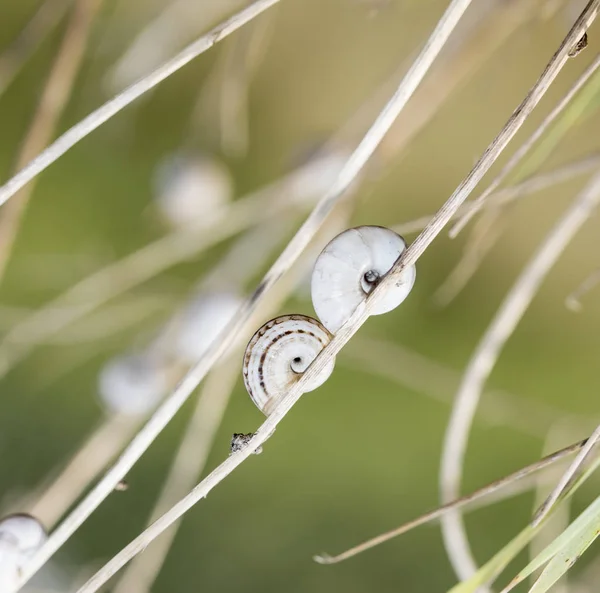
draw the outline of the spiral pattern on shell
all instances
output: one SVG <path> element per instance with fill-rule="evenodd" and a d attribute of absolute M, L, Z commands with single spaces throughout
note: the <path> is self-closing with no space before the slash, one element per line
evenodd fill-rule
<path fill-rule="evenodd" d="M 318 320 L 302 315 L 284 315 L 267 322 L 256 332 L 249 342 L 244 355 L 243 375 L 246 388 L 253 402 L 265 415 L 269 415 L 277 402 L 300 378 L 303 373 L 332 338 L 330 333 Z M 305 386 L 305 392 L 312 391 L 324 383 L 333 371 L 335 359 L 319 375 L 316 379 Z"/>
<path fill-rule="evenodd" d="M 392 230 L 377 226 L 361 226 L 346 230 L 334 238 L 323 250 L 315 263 L 311 280 L 311 293 L 314 308 L 323 325 L 331 332 L 336 333 L 358 306 L 389 271 L 406 248 L 405 240 Z M 405 269 L 399 282 L 389 289 L 371 313 L 375 315 L 389 312 L 403 302 L 410 292 L 415 282 L 416 270 L 414 265 Z"/>

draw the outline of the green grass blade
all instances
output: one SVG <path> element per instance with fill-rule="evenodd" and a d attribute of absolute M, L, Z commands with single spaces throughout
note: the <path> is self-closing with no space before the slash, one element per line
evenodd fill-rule
<path fill-rule="evenodd" d="M 447 593 L 474 593 L 480 586 L 494 581 L 508 565 L 530 542 L 533 537 L 543 528 L 548 518 L 552 516 L 552 511 L 540 524 L 535 527 L 528 525 L 514 538 L 487 562 L 469 579 L 459 583 L 450 589 Z M 555 505 L 554 510 L 565 500 L 572 496 L 600 465 L 600 456 L 590 466 L 574 483 L 573 485 Z M 582 514 L 586 514 L 590 507 Z M 576 521 L 580 521 L 581 515 Z M 596 501 L 591 506 L 595 505 Z"/>
<path fill-rule="evenodd" d="M 586 514 L 586 520 L 578 531 L 558 553 L 556 553 L 534 584 L 529 593 L 546 593 L 575 563 L 600 534 L 600 497 L 582 514 L 579 518 Z M 593 512 L 588 513 L 593 508 Z"/>
<path fill-rule="evenodd" d="M 587 538 L 590 530 L 590 525 L 595 525 L 596 529 L 600 523 L 600 497 L 599 497 L 582 513 L 549 545 L 539 554 L 522 570 L 518 574 L 501 593 L 507 593 L 539 568 L 550 561 L 548 568 L 553 564 L 555 558 L 566 550 L 571 550 L 573 545 L 577 545 L 581 540 L 582 537 Z M 562 574 L 570 567 L 566 567 Z M 590 545 L 591 540 L 586 547 Z"/>

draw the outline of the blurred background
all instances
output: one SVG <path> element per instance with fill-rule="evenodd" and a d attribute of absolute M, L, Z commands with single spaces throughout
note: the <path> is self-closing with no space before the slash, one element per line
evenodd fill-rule
<path fill-rule="evenodd" d="M 77 145 L 0 211 L 0 514 L 28 509 L 50 529 L 88 486 L 76 478 L 92 479 L 116 455 L 205 347 L 204 341 L 254 287 L 319 198 L 387 100 L 448 4 L 442 0 L 285 0 L 177 72 Z M 443 232 L 418 262 L 416 287 L 401 308 L 368 321 L 338 358 L 335 373 L 320 390 L 304 396 L 266 445 L 185 516 L 161 569 L 147 584 L 122 570 L 107 591 L 169 593 L 198 591 L 325 592 L 444 592 L 456 583 L 436 525 L 426 526 L 337 566 L 320 566 L 311 559 L 315 553 L 337 553 L 438 505 L 438 473 L 444 432 L 461 374 L 500 302 L 541 241 L 600 164 L 600 120 L 597 77 L 584 89 L 585 97 L 545 136 L 507 185 L 579 163 L 589 163 L 580 172 L 476 220 L 453 241 Z M 253 432 L 265 418 L 249 399 L 241 380 L 242 351 L 252 332 L 268 319 L 282 313 L 313 314 L 306 277 L 317 252 L 342 229 L 365 223 L 397 228 L 411 242 L 419 226 L 404 224 L 434 213 L 455 189 L 537 78 L 586 3 L 564 0 L 481 0 L 473 4 L 441 56 L 357 182 L 301 260 L 272 293 L 231 356 L 208 379 L 203 410 L 195 394 L 130 473 L 125 484 L 102 504 L 26 591 L 71 591 L 145 528 L 165 483 L 187 489 L 228 455 L 231 434 Z M 240 0 L 6 0 L 0 6 L 0 177 L 3 182 L 61 132 L 247 3 Z M 505 348 L 483 396 L 469 444 L 462 491 L 469 492 L 588 434 L 597 424 L 599 288 L 582 295 L 579 304 L 564 302 L 600 265 L 598 220 L 592 217 L 563 254 Z M 476 559 L 482 564 L 523 527 L 534 510 L 534 491 L 468 513 L 467 524 Z M 481 186 L 480 192 L 597 55 L 598 24 L 589 31 L 590 47 L 570 62 Z M 42 495 L 83 447 L 88 452 L 62 489 L 46 500 Z M 573 499 L 573 515 L 592 500 L 599 482 L 590 480 Z M 593 570 L 594 549 L 568 577 L 575 583 Z M 187 453 L 175 478 L 169 473 L 189 423 Z"/>

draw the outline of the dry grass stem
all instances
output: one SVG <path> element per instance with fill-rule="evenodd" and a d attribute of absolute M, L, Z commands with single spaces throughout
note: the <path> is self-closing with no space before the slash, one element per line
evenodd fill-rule
<path fill-rule="evenodd" d="M 65 15 L 70 4 L 70 0 L 44 0 L 17 38 L 0 56 L 0 96 L 6 90 L 14 78 L 32 55 Z"/>
<path fill-rule="evenodd" d="M 540 523 L 548 514 L 554 505 L 572 482 L 573 478 L 575 478 L 578 471 L 588 459 L 594 447 L 600 439 L 600 426 L 598 426 L 571 464 L 564 473 L 556 486 L 535 514 L 532 523 L 534 527 Z M 600 194 L 600 178 L 598 181 L 597 193 Z M 599 197 L 596 201 L 600 201 Z"/>
<path fill-rule="evenodd" d="M 23 168 L 0 188 L 0 206 L 4 203 L 20 189 L 64 154 L 77 143 L 128 105 L 195 58 L 278 2 L 280 0 L 257 0 L 257 1 L 219 25 L 188 46 L 176 56 L 144 78 L 136 82 L 71 128 Z"/>
<path fill-rule="evenodd" d="M 48 144 L 69 100 L 76 77 L 81 65 L 93 21 L 103 0 L 78 0 L 75 4 L 66 32 L 43 90 L 38 105 L 18 156 L 16 166 L 19 170 Z M 26 208 L 34 189 L 33 184 L 19 191 L 14 200 L 0 212 L 0 283 L 11 254 L 13 244 Z"/>
<path fill-rule="evenodd" d="M 518 149 L 503 168 L 498 175 L 480 196 L 472 203 L 472 207 L 459 219 L 451 229 L 449 234 L 454 239 L 458 234 L 481 208 L 488 198 L 517 166 L 530 151 L 539 139 L 547 132 L 550 127 L 569 105 L 575 96 L 585 85 L 600 66 L 600 56 L 599 54 L 554 108 L 544 119 L 540 125 L 534 132 Z"/>
<path fill-rule="evenodd" d="M 143 30 L 137 33 L 128 47 L 105 77 L 105 86 L 113 92 L 123 89 L 157 67 L 186 42 L 181 40 L 193 39 L 200 32 L 224 19 L 227 15 L 239 10 L 242 5 L 249 3 L 242 0 L 204 0 L 201 4 L 184 0 L 174 0 L 163 5 L 163 9 L 144 26 Z"/>
<path fill-rule="evenodd" d="M 388 274 L 360 305 L 299 379 L 297 384 L 281 398 L 271 414 L 244 448 L 229 457 L 168 512 L 128 545 L 98 572 L 78 593 L 90 593 L 95 591 L 126 563 L 141 551 L 157 536 L 207 494 L 267 440 L 273 433 L 276 427 L 302 395 L 305 384 L 318 376 L 369 317 L 370 312 L 392 284 L 399 281 L 405 268 L 416 262 L 485 174 L 537 104 L 568 59 L 568 53 L 594 19 L 600 7 L 600 0 L 591 0 L 534 86 L 466 178 L 442 207 L 436 216 L 392 268 Z M 287 261 L 291 255 L 304 247 L 306 239 L 302 234 L 310 233 L 316 222 L 327 213 L 341 192 L 352 180 L 350 173 L 358 171 L 375 148 L 374 139 L 382 136 L 384 121 L 389 127 L 390 109 L 389 103 L 374 125 L 380 132 L 370 131 L 349 161 L 333 188 L 321 201 L 255 292 L 255 297 L 241 310 L 239 318 L 223 332 L 224 340 L 219 342 L 191 372 L 138 436 L 124 456 L 134 458 L 133 452 L 144 444 L 135 441 L 148 438 L 163 423 L 167 423 L 210 367 L 231 341 L 230 333 L 240 328 L 253 301 L 272 285 L 281 274 L 280 260 Z M 108 484 L 119 474 L 114 467 L 104 481 Z M 456 10 L 457 3 L 452 3 L 447 12 Z M 55 546 L 52 535 L 50 539 L 51 547 Z M 76 512 L 75 521 L 81 521 Z M 42 549 L 41 558 L 47 553 Z"/>
<path fill-rule="evenodd" d="M 495 245 L 497 240 L 501 235 L 504 229 L 506 221 L 501 215 L 500 207 L 493 207 L 486 210 L 478 221 L 469 238 L 464 248 L 462 256 L 449 275 L 434 293 L 433 300 L 438 307 L 447 307 L 461 291 L 476 272 L 483 260 Z"/>
<path fill-rule="evenodd" d="M 147 424 L 137 435 L 115 464 L 81 503 L 51 535 L 48 540 L 31 561 L 24 572 L 20 584 L 25 583 L 62 545 L 109 494 L 155 439 L 185 402 L 213 365 L 233 343 L 240 330 L 245 326 L 264 293 L 270 289 L 293 263 L 308 244 L 342 196 L 358 175 L 379 144 L 381 140 L 426 73 L 469 4 L 471 0 L 453 0 L 417 59 L 401 83 L 398 89 L 367 133 L 342 170 L 331 188 L 319 202 L 308 218 L 271 268 L 252 296 L 241 308 L 238 315 L 221 334 L 205 355 L 181 382 L 174 392 L 159 408 Z M 182 508 L 194 504 L 192 495 L 176 506 L 146 531 L 143 539 L 148 542 L 180 516 Z M 221 467 L 228 468 L 227 474 L 249 455 L 257 438 L 265 438 L 264 429 L 278 416 L 274 413 L 263 426 L 264 431 L 252 440 L 250 446 L 230 457 Z M 98 582 L 118 564 L 123 554 L 92 581 Z M 289 396 L 283 400 L 281 408 L 284 416 L 287 411 L 284 403 L 290 400 Z M 290 394 L 297 400 L 301 392 L 297 391 Z M 134 556 L 136 552 L 131 555 L 125 554 L 127 560 Z M 215 471 L 207 480 L 213 481 Z M 91 584 L 83 588 L 95 587 Z"/>
<path fill-rule="evenodd" d="M 583 440 L 551 454 L 507 476 L 493 482 L 469 494 L 457 499 L 387 532 L 351 548 L 336 556 L 323 555 L 315 556 L 314 560 L 322 564 L 334 564 L 348 559 L 370 549 L 408 532 L 417 527 L 442 517 L 452 510 L 463 508 L 508 487 L 523 479 L 548 467 L 580 450 L 587 441 Z"/>
<path fill-rule="evenodd" d="M 222 67 L 219 108 L 219 120 L 221 147 L 224 154 L 234 158 L 240 158 L 246 155 L 250 142 L 249 99 L 249 88 L 253 77 L 266 53 L 273 29 L 271 19 L 265 17 L 260 21 L 255 23 L 241 31 L 238 37 L 225 55 L 225 61 Z"/>
<path fill-rule="evenodd" d="M 415 99 L 401 115 L 389 134 L 383 142 L 379 153 L 385 163 L 393 160 L 399 152 L 409 147 L 412 141 L 427 125 L 439 111 L 442 106 L 472 78 L 513 35 L 539 12 L 540 6 L 539 0 L 521 0 L 517 2 L 493 2 L 491 7 L 478 7 L 483 12 L 475 22 L 465 23 L 464 31 L 453 39 L 454 43 L 436 64 L 427 78 L 417 92 Z"/>
<path fill-rule="evenodd" d="M 529 560 L 532 561 L 569 526 L 571 510 L 571 497 L 556 508 L 542 530 L 533 537 L 529 546 Z M 571 434 L 572 430 L 569 423 L 558 421 L 548 432 L 544 445 L 544 453 L 555 450 L 560 445 L 571 440 Z M 534 498 L 534 509 L 538 508 L 550 492 L 551 488 L 546 481 L 537 483 Z M 550 478 L 553 485 L 559 479 L 565 468 L 555 467 L 546 473 L 545 477 Z M 556 585 L 554 593 L 569 593 L 569 589 L 564 578 Z M 533 584 L 542 571 L 538 570 L 531 575 L 531 584 Z"/>
<path fill-rule="evenodd" d="M 165 477 L 164 484 L 151 515 L 153 520 L 165 512 L 191 488 L 203 470 L 232 392 L 238 377 L 239 367 L 238 357 L 234 356 L 221 363 L 208 375 L 197 404 L 186 429 L 170 470 Z M 113 589 L 113 593 L 148 593 L 160 571 L 178 530 L 178 521 L 147 549 L 144 554 L 135 559 Z"/>
<path fill-rule="evenodd" d="M 454 394 L 460 383 L 461 374 L 454 370 L 396 343 L 386 340 L 369 337 L 361 337 L 347 344 L 337 364 L 343 364 L 346 359 L 353 367 L 394 382 L 402 386 L 429 396 L 438 401 L 447 405 L 452 404 Z M 494 389 L 485 391 L 483 400 L 478 410 L 481 420 L 492 426 L 508 426 L 526 435 L 545 438 L 551 426 L 567 417 L 586 433 L 591 433 L 598 423 L 595 419 L 583 415 L 574 416 L 565 411 L 542 402 Z"/>
<path fill-rule="evenodd" d="M 300 185 L 301 181 L 319 169 L 321 161 L 317 159 L 279 181 L 234 202 L 207 223 L 202 223 L 190 230 L 173 232 L 143 247 L 139 250 L 83 279 L 45 306 L 20 321 L 0 341 L 0 376 L 4 375 L 31 352 L 36 345 L 46 341 L 53 335 L 95 310 L 110 300 L 143 283 L 176 264 L 196 256 L 209 247 L 265 219 L 265 213 L 274 216 L 312 197 Z"/>
<path fill-rule="evenodd" d="M 582 297 L 594 288 L 600 283 L 600 269 L 594 271 L 591 275 L 587 277 L 581 285 L 566 298 L 565 305 L 571 310 L 576 312 L 581 311 L 582 307 L 581 302 L 580 303 Z"/>
<path fill-rule="evenodd" d="M 564 165 L 552 171 L 532 176 L 520 183 L 497 191 L 489 196 L 484 208 L 503 205 L 562 183 L 600 168 L 600 154 L 593 154 L 581 159 Z M 432 214 L 414 220 L 394 225 L 393 229 L 401 235 L 419 232 L 431 221 L 434 215 Z M 463 204 L 452 218 L 452 220 L 457 219 L 473 207 L 471 201 Z"/>
<path fill-rule="evenodd" d="M 105 422 L 94 432 L 77 452 L 64 469 L 43 492 L 43 493 L 34 503 L 25 505 L 26 510 L 41 520 L 46 526 L 50 527 L 54 525 L 80 496 L 94 479 L 100 474 L 122 449 L 135 433 L 141 422 L 139 418 L 113 416 Z"/>
<path fill-rule="evenodd" d="M 516 327 L 538 290 L 541 284 L 570 241 L 593 212 L 600 200 L 600 174 L 596 174 L 540 246 L 505 298 L 471 358 L 457 394 L 445 436 L 440 473 L 440 482 L 442 502 L 450 501 L 458 496 L 469 432 L 483 387 L 493 368 L 502 348 Z M 460 512 L 454 510 L 442 519 L 442 530 L 447 551 L 458 577 L 462 580 L 469 578 L 477 569 L 471 554 Z"/>

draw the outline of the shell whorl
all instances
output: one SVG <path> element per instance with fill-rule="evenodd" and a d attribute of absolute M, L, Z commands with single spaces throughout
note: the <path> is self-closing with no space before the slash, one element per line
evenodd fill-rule
<path fill-rule="evenodd" d="M 277 401 L 298 381 L 304 372 L 320 352 L 330 342 L 332 335 L 318 320 L 302 315 L 284 315 L 267 322 L 256 332 L 249 342 L 244 355 L 243 375 L 246 388 L 253 402 L 265 415 L 269 415 Z M 323 384 L 332 373 L 336 361 L 332 360 L 316 379 L 305 386 L 305 392 L 311 391 Z"/>
<path fill-rule="evenodd" d="M 377 226 L 362 226 L 346 230 L 334 238 L 324 249 L 316 260 L 311 280 L 311 292 L 314 309 L 324 326 L 331 332 L 335 333 L 340 328 L 393 265 L 406 248 L 405 240 L 392 230 Z M 416 270 L 414 265 L 409 267 L 403 272 L 400 283 L 390 289 L 371 314 L 378 315 L 388 312 L 403 302 L 410 292 L 415 282 Z"/>

